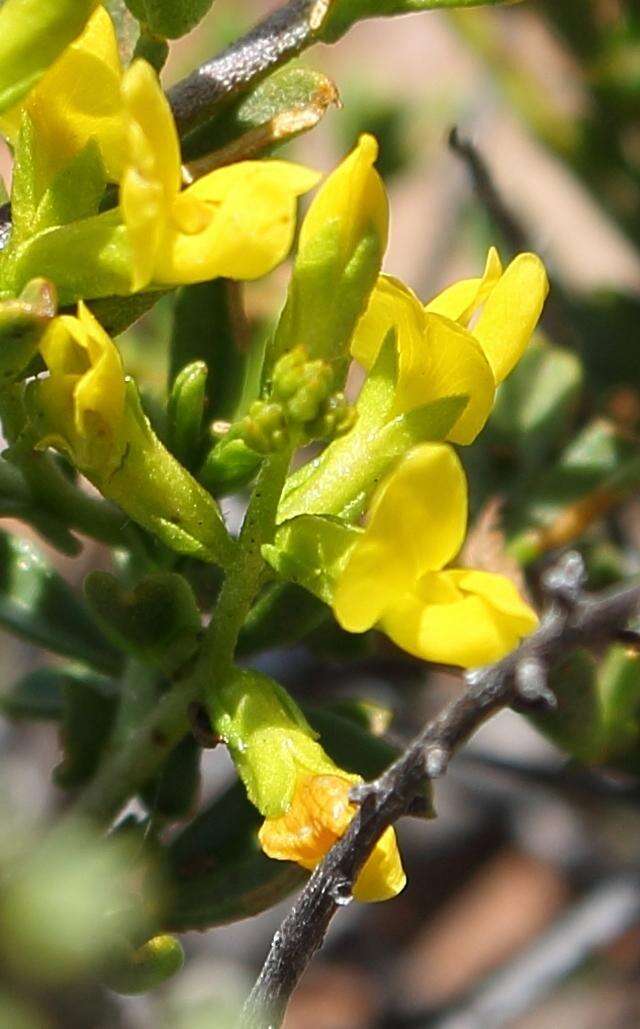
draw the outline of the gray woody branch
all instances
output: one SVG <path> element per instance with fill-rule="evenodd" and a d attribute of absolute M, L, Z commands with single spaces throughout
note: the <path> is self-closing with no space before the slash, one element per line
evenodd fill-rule
<path fill-rule="evenodd" d="M 330 922 L 340 905 L 350 900 L 352 886 L 381 834 L 410 810 L 427 782 L 444 774 L 451 756 L 489 717 L 505 707 L 527 708 L 555 705 L 555 698 L 548 688 L 546 671 L 560 658 L 578 646 L 590 647 L 615 638 L 640 606 L 640 585 L 635 584 L 595 596 L 582 596 L 583 571 L 580 557 L 571 553 L 547 577 L 546 588 L 554 601 L 537 631 L 515 651 L 496 664 L 469 674 L 465 691 L 430 722 L 380 778 L 353 790 L 352 798 L 359 807 L 347 831 L 318 866 L 273 939 L 265 964 L 243 1010 L 242 1025 L 247 1029 L 264 1029 L 280 1025 L 291 995 L 316 951 L 320 948 Z"/>

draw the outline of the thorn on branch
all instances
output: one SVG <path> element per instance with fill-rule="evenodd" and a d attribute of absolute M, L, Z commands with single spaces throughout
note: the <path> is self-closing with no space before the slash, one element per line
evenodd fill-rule
<path fill-rule="evenodd" d="M 555 564 L 546 571 L 542 578 L 542 587 L 547 596 L 557 601 L 565 608 L 570 610 L 579 602 L 584 592 L 587 576 L 586 568 L 581 554 L 577 551 L 569 551 Z"/>
<path fill-rule="evenodd" d="M 548 685 L 546 664 L 536 657 L 531 657 L 523 660 L 516 666 L 514 678 L 515 687 L 518 699 L 512 706 L 517 710 L 525 710 L 533 708 L 543 708 L 547 710 L 554 710 L 558 705 L 557 698 Z"/>

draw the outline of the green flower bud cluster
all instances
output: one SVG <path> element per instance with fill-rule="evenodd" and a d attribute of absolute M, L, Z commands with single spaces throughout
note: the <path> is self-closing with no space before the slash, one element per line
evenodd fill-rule
<path fill-rule="evenodd" d="M 242 437 L 248 446 L 260 453 L 268 453 L 287 445 L 292 429 L 302 442 L 316 439 L 329 440 L 348 431 L 354 424 L 356 413 L 348 403 L 343 392 L 332 392 L 334 374 L 329 364 L 321 359 L 309 360 L 304 346 L 297 346 L 279 359 L 273 371 L 269 399 L 255 401 L 241 425 Z"/>

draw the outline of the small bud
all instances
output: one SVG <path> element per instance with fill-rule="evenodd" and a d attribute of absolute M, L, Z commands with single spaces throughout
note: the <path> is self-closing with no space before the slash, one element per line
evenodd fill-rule
<path fill-rule="evenodd" d="M 247 446 L 258 453 L 267 454 L 283 449 L 288 440 L 288 430 L 283 410 L 281 404 L 258 400 L 252 404 L 247 415 L 240 424 L 240 434 Z"/>

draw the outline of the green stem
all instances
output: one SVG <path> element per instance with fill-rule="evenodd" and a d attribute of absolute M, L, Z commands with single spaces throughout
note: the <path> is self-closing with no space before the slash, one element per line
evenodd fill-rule
<path fill-rule="evenodd" d="M 130 658 L 127 662 L 121 688 L 120 702 L 115 724 L 111 738 L 110 748 L 113 753 L 124 747 L 140 725 L 153 709 L 157 695 L 158 671 L 134 658 Z"/>
<path fill-rule="evenodd" d="M 238 635 L 260 584 L 264 568 L 260 548 L 274 536 L 276 511 L 291 457 L 289 451 L 273 455 L 265 460 L 253 491 L 240 535 L 237 560 L 227 574 L 194 667 L 188 676 L 178 679 L 142 725 L 131 735 L 120 751 L 110 756 L 79 801 L 74 813 L 97 820 L 109 821 L 140 785 L 151 777 L 189 728 L 188 707 L 193 701 L 206 701 L 219 686 L 232 666 Z"/>

